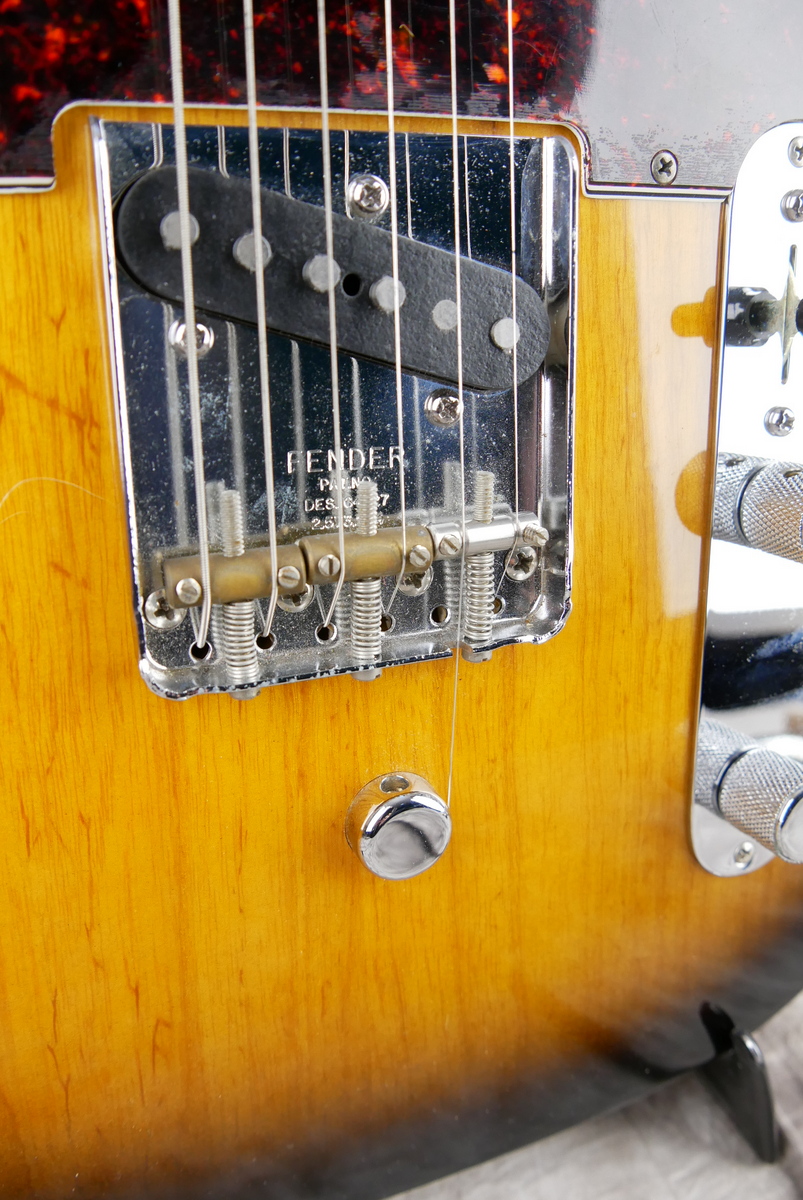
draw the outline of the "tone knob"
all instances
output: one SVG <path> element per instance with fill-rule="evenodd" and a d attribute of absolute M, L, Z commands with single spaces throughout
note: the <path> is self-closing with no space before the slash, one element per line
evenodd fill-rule
<path fill-rule="evenodd" d="M 712 534 L 714 538 L 752 547 L 795 561 L 803 562 L 803 541 L 801 530 L 803 519 L 803 465 L 779 462 L 735 454 L 720 453 L 718 457 Z"/>
<path fill-rule="evenodd" d="M 803 763 L 765 748 L 757 742 L 714 721 L 702 720 L 699 729 L 695 781 L 695 803 L 709 809 L 784 860 L 795 864 L 803 861 Z"/>
<path fill-rule="evenodd" d="M 348 811 L 345 830 L 348 843 L 368 869 L 385 880 L 400 880 L 412 878 L 434 865 L 445 851 L 451 835 L 451 820 L 448 808 L 424 778 L 412 773 L 400 772 L 381 776 L 371 781 L 358 793 Z"/>

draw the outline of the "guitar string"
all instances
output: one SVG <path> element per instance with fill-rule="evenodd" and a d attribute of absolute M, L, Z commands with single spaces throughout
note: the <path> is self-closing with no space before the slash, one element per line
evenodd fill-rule
<path fill-rule="evenodd" d="M 514 78 L 513 0 L 507 0 L 508 47 L 509 158 L 510 222 L 511 289 L 512 345 L 513 399 L 514 445 L 514 510 L 516 521 L 520 510 L 519 473 L 519 410 L 517 345 L 518 341 L 517 302 L 517 266 L 516 193 Z M 515 552 L 511 549 L 510 556 Z"/>
<path fill-rule="evenodd" d="M 251 196 L 255 282 L 257 309 L 258 354 L 265 476 L 271 574 L 271 589 L 267 612 L 264 618 L 262 637 L 268 639 L 274 619 L 278 598 L 277 533 L 276 518 L 273 451 L 273 440 L 264 271 L 266 265 L 262 229 L 262 207 L 258 133 L 253 0 L 243 0 L 243 12 L 248 123 L 249 173 Z"/>
<path fill-rule="evenodd" d="M 406 570 L 407 558 L 406 491 L 403 417 L 403 394 L 400 331 L 401 300 L 400 295 L 397 172 L 395 117 L 394 56 L 391 0 L 385 0 L 384 9 L 386 52 L 386 69 L 389 181 L 391 233 L 391 254 L 393 289 L 393 322 L 396 412 L 397 432 L 399 456 L 399 475 L 402 559 L 401 567 L 386 611 L 390 613 Z"/>
<path fill-rule="evenodd" d="M 456 331 L 456 339 L 459 415 L 459 438 L 461 525 L 462 543 L 457 615 L 448 775 L 446 804 L 451 807 L 456 741 L 458 694 L 462 633 L 464 584 L 466 561 L 466 497 L 465 474 L 465 434 L 463 410 L 463 341 L 461 275 L 461 241 L 458 115 L 457 105 L 456 0 L 449 0 L 450 66 L 451 133 L 452 149 L 452 192 L 454 220 Z"/>
<path fill-rule="evenodd" d="M 420 395 L 421 389 L 419 376 L 415 375 L 413 379 L 413 412 L 415 455 L 416 495 L 415 504 L 420 511 L 424 506 L 423 458 Z M 412 239 L 411 163 L 410 154 L 409 133 L 404 133 L 405 159 L 406 219 L 406 237 Z M 428 604 L 426 595 L 421 596 L 423 604 Z"/>
<path fill-rule="evenodd" d="M 339 573 L 324 625 L 329 626 L 345 581 L 345 541 L 342 478 L 341 416 L 340 407 L 335 285 L 334 232 L 333 227 L 331 149 L 330 139 L 328 61 L 327 54 L 325 0 L 317 0 L 317 24 L 319 48 L 319 70 L 321 90 L 321 129 L 323 168 L 327 280 L 333 432 L 336 483 Z"/>
<path fill-rule="evenodd" d="M 299 520 L 303 521 L 307 479 L 306 464 L 306 439 L 303 400 L 300 346 L 293 338 L 290 342 L 291 364 L 291 388 L 293 411 L 293 427 L 294 445 L 298 455 L 296 486 Z M 282 131 L 282 163 L 284 192 L 288 198 L 292 198 L 291 161 L 290 144 L 290 129 L 286 126 Z"/>
<path fill-rule="evenodd" d="M 187 362 L 197 527 L 201 573 L 202 601 L 196 640 L 198 649 L 202 651 L 207 643 L 211 611 L 210 570 L 203 437 L 196 332 L 196 320 L 190 220 L 190 211 L 181 32 L 180 0 L 168 0 L 169 40 L 177 186 L 179 212 L 180 242 L 185 323 L 185 347 Z"/>

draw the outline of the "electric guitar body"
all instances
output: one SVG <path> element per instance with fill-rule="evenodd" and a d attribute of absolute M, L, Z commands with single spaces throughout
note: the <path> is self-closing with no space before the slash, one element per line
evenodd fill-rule
<path fill-rule="evenodd" d="M 451 652 L 421 642 L 366 683 L 339 666 L 294 668 L 242 704 L 207 666 L 158 658 L 142 615 L 146 503 L 138 467 L 149 459 L 131 396 L 146 395 L 125 313 L 178 303 L 153 289 L 115 238 L 154 160 L 115 183 L 114 148 L 131 128 L 174 130 L 173 108 L 140 91 L 125 105 L 99 84 L 60 114 L 52 129 L 53 186 L 36 189 L 16 173 L 1 201 L 0 595 L 4 669 L 0 896 L 0 1196 L 384 1196 L 477 1162 L 628 1100 L 712 1055 L 699 1007 L 718 1003 L 745 1029 L 763 1021 L 803 985 L 799 946 L 803 875 L 780 859 L 740 881 L 706 873 L 693 855 L 688 826 L 698 715 L 730 193 L 746 144 L 710 180 L 680 177 L 681 195 L 648 180 L 652 143 L 639 180 L 609 174 L 580 100 L 508 117 L 465 107 L 396 105 L 394 138 L 440 162 L 451 188 L 451 137 L 466 145 L 559 143 L 570 173 L 571 340 L 558 368 L 572 379 L 564 452 L 572 522 L 562 528 L 572 591 L 548 637 L 505 636 L 485 661 Z M 349 805 L 370 780 L 419 775 L 449 804 L 451 843 L 432 868 L 405 880 L 372 874 L 343 835 Z M 294 104 L 291 95 L 258 110 L 264 155 L 284 131 L 321 149 L 321 100 Z M 327 115 L 332 146 L 389 138 L 383 108 L 333 103 Z M 273 388 L 276 488 L 320 438 L 301 445 L 288 433 L 292 405 L 280 382 Z M 190 88 L 186 127 L 246 137 L 246 113 L 238 107 L 193 107 Z M 696 459 L 706 465 L 681 522 L 676 491 L 685 466 Z M 189 465 L 189 534 L 164 553 L 200 553 Z M 225 325 L 240 330 L 224 299 L 207 307 L 219 349 Z M 405 375 L 449 385 L 449 373 L 405 366 Z M 328 352 L 300 333 L 301 363 Z M 277 609 L 276 654 L 294 618 Z M 407 502 L 423 530 L 434 501 Z M 323 586 L 319 630 L 336 625 Z M 528 505 L 556 538 L 534 492 Z M 300 185 L 286 196 L 323 203 Z M 471 202 L 486 186 L 477 166 Z M 771 125 L 799 114 L 778 108 Z M 499 455 L 514 444 L 505 424 Z M 331 69 L 346 52 L 330 44 Z"/>

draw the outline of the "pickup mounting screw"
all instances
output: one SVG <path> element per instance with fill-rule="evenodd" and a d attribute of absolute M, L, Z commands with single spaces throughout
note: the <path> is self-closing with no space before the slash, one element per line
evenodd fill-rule
<path fill-rule="evenodd" d="M 447 558 L 453 558 L 460 554 L 463 544 L 461 535 L 455 531 L 444 535 L 440 540 L 438 549 L 441 556 Z"/>
<path fill-rule="evenodd" d="M 797 136 L 790 141 L 788 148 L 788 157 L 792 164 L 797 167 L 803 167 L 803 137 Z"/>
<path fill-rule="evenodd" d="M 232 250 L 233 256 L 236 262 L 251 273 L 255 273 L 256 269 L 255 238 L 252 230 L 236 238 Z M 267 240 L 263 235 L 262 244 L 263 267 L 267 266 L 272 258 L 272 248 Z"/>
<path fill-rule="evenodd" d="M 424 414 L 426 418 L 433 426 L 444 428 L 450 428 L 457 424 L 463 411 L 464 405 L 457 392 L 446 389 L 436 389 L 427 396 L 424 403 Z"/>
<path fill-rule="evenodd" d="M 175 588 L 176 594 L 178 598 L 184 605 L 189 606 L 195 605 L 200 601 L 202 593 L 201 585 L 195 578 L 189 577 L 178 581 Z"/>
<path fill-rule="evenodd" d="M 349 214 L 354 217 L 375 222 L 385 213 L 389 205 L 390 197 L 388 185 L 378 176 L 370 174 L 357 174 L 350 179 L 346 188 L 346 201 Z"/>
<path fill-rule="evenodd" d="M 180 212 L 172 211 L 164 216 L 160 222 L 159 231 L 165 249 L 169 251 L 179 251 L 181 247 L 181 229 Z M 199 223 L 195 216 L 190 213 L 189 217 L 190 233 L 190 243 L 195 245 L 200 235 L 200 228 Z"/>
<path fill-rule="evenodd" d="M 659 150 L 653 157 L 650 164 L 650 171 L 654 181 L 663 186 L 669 185 L 675 181 L 678 173 L 679 166 L 677 157 L 670 150 Z"/>
<path fill-rule="evenodd" d="M 299 584 L 301 580 L 301 576 L 300 571 L 294 566 L 290 565 L 286 565 L 279 568 L 277 575 L 277 580 L 280 586 L 286 588 L 290 588 Z"/>
<path fill-rule="evenodd" d="M 317 568 L 320 574 L 327 578 L 331 578 L 339 573 L 341 568 L 340 558 L 333 554 L 327 554 L 318 559 Z"/>
<path fill-rule="evenodd" d="M 795 424 L 795 416 L 792 410 L 783 406 L 777 406 L 768 410 L 764 418 L 764 427 L 769 434 L 775 437 L 783 437 L 792 432 Z"/>
<path fill-rule="evenodd" d="M 164 590 L 160 589 L 151 593 L 146 599 L 144 606 L 145 621 L 153 628 L 160 631 L 166 631 L 174 629 L 180 625 L 186 616 L 186 609 L 170 607 L 167 603 Z"/>
<path fill-rule="evenodd" d="M 428 567 L 431 561 L 431 554 L 428 548 L 424 545 L 420 544 L 416 544 L 408 551 L 408 560 L 411 567 L 422 570 Z"/>

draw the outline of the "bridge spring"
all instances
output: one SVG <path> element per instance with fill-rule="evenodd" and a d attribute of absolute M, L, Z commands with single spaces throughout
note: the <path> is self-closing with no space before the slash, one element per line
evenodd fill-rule
<path fill-rule="evenodd" d="M 255 641 L 255 609 L 253 601 L 239 601 L 222 605 L 222 641 L 228 679 L 231 684 L 239 685 L 257 682 L 258 674 L 258 665 Z M 236 489 L 225 489 L 220 494 L 220 530 L 223 555 L 227 557 L 238 557 L 244 553 L 244 526 L 242 498 Z"/>
<path fill-rule="evenodd" d="M 350 638 L 355 660 L 361 665 L 372 665 L 379 658 L 381 650 L 381 624 L 382 612 L 381 579 L 377 577 L 352 581 L 351 586 L 351 603 Z M 378 510 L 379 506 L 378 487 L 373 480 L 363 479 L 358 484 L 356 498 L 356 532 L 364 536 L 374 536 L 378 528 Z"/>
<path fill-rule="evenodd" d="M 465 601 L 464 638 L 471 645 L 482 646 L 491 640 L 495 586 L 494 571 L 494 555 L 491 551 L 471 556 L 466 562 L 465 579 Z M 495 476 L 491 471 L 477 471 L 475 478 L 474 518 L 478 523 L 489 524 L 493 519 L 493 511 Z"/>

